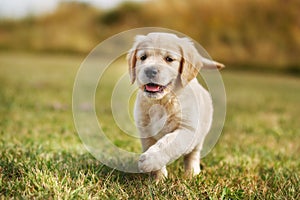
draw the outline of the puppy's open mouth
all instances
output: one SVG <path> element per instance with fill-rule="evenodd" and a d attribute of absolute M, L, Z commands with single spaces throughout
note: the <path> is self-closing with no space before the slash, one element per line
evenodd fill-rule
<path fill-rule="evenodd" d="M 162 93 L 167 86 L 164 86 L 152 83 L 147 83 L 149 84 L 144 85 L 144 91 L 150 93 Z"/>

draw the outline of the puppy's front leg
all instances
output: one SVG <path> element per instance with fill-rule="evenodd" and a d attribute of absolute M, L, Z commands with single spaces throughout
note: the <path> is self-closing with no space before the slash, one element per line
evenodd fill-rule
<path fill-rule="evenodd" d="M 186 129 L 178 129 L 173 132 L 166 135 L 159 140 L 152 146 L 140 156 L 138 165 L 141 172 L 150 172 L 155 171 L 161 169 L 169 163 L 184 154 L 187 153 L 193 149 L 194 143 L 197 139 L 195 136 L 194 132 L 190 131 Z"/>
<path fill-rule="evenodd" d="M 151 172 L 155 179 L 156 180 L 160 180 L 166 178 L 168 176 L 168 172 L 167 171 L 166 166 L 164 166 L 158 170 L 154 171 Z M 143 148 L 143 152 L 147 151 L 150 147 L 156 143 L 156 140 L 154 138 L 150 137 L 148 138 L 141 138 L 142 148 Z"/>

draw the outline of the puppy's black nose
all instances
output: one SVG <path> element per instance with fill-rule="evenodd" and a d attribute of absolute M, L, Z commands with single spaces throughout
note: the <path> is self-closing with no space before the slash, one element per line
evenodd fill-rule
<path fill-rule="evenodd" d="M 154 78 L 158 72 L 158 70 L 152 67 L 151 68 L 147 68 L 145 69 L 145 73 L 148 78 Z"/>

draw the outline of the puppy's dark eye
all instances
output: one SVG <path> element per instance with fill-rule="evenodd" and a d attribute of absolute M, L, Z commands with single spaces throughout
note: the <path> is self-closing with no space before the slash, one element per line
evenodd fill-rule
<path fill-rule="evenodd" d="M 147 55 L 142 55 L 140 58 L 140 60 L 144 61 L 145 59 L 146 61 Z"/>
<path fill-rule="evenodd" d="M 168 56 L 164 59 L 168 62 L 173 62 L 174 60 L 174 59 Z"/>

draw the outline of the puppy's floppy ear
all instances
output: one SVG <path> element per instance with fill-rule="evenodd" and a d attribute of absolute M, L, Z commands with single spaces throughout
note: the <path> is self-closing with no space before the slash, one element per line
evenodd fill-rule
<path fill-rule="evenodd" d="M 179 73 L 181 74 L 181 78 L 182 86 L 184 86 L 190 81 L 196 77 L 201 68 L 206 69 L 221 69 L 225 67 L 225 65 L 221 63 L 202 57 L 197 50 L 192 42 L 187 38 L 181 38 L 182 41 L 180 49 L 182 58 L 180 64 Z"/>
<path fill-rule="evenodd" d="M 196 78 L 197 75 L 203 64 L 201 60 L 201 57 L 194 45 L 189 39 L 185 38 L 181 38 L 181 44 L 180 48 L 181 54 L 181 59 L 180 63 L 179 72 L 181 75 L 181 82 L 183 87 L 187 85 L 192 79 Z"/>
<path fill-rule="evenodd" d="M 129 73 L 131 81 L 131 85 L 132 84 L 135 82 L 136 76 L 136 59 L 137 61 L 136 56 L 137 50 L 140 43 L 145 37 L 144 35 L 137 35 L 135 38 L 135 42 L 133 46 L 129 51 L 127 55 L 127 59 L 129 68 Z"/>
<path fill-rule="evenodd" d="M 132 48 L 128 53 L 127 55 L 127 59 L 129 68 L 129 72 L 131 83 L 132 85 L 135 81 L 136 77 L 136 71 L 135 67 L 136 63 L 136 54 L 137 50 L 136 48 Z"/>

